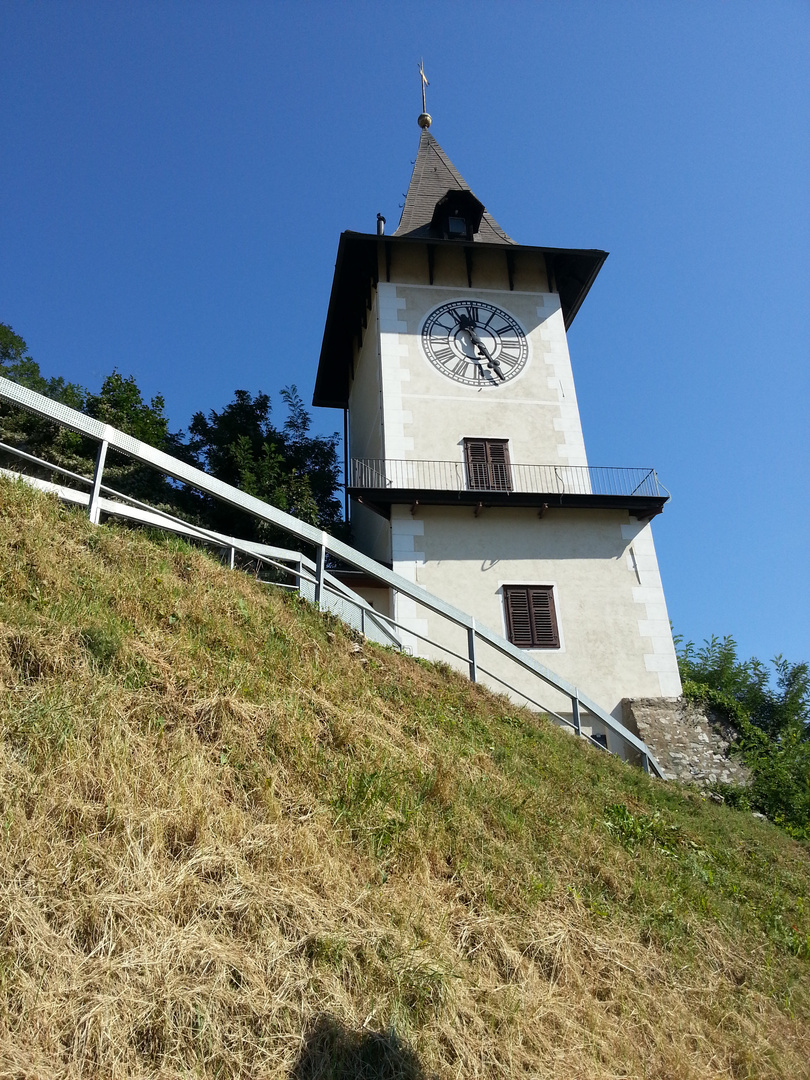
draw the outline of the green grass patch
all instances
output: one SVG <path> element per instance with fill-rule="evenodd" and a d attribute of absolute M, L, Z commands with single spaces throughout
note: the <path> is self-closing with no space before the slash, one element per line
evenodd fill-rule
<path fill-rule="evenodd" d="M 806 1076 L 810 1032 L 810 848 L 770 824 L 627 766 L 449 670 L 356 641 L 339 622 L 183 543 L 89 522 L 32 491 L 0 479 L 0 838 L 0 1056 L 10 1075 L 216 1077 L 323 1075 L 413 1076 L 664 1076 L 676 1079 Z"/>

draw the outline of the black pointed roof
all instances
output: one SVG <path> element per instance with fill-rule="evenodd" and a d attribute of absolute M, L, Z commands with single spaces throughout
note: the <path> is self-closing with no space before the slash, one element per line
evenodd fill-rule
<path fill-rule="evenodd" d="M 400 222 L 393 235 L 397 237 L 429 238 L 434 235 L 431 225 L 437 203 L 451 191 L 463 191 L 472 193 L 469 187 L 450 161 L 436 139 L 424 128 L 421 133 L 419 147 Z M 474 239 L 480 242 L 510 244 L 515 243 L 485 209 Z"/>

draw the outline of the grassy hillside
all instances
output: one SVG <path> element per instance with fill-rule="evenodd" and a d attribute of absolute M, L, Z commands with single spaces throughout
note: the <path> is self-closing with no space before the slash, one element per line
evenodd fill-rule
<path fill-rule="evenodd" d="M 223 1078 L 408 1077 L 725 1078 L 810 1077 L 810 863 L 807 849 L 767 824 L 647 777 L 445 670 L 353 641 L 341 625 L 183 545 L 112 527 L 96 528 L 37 493 L 0 479 L 0 819 L 0 1078 Z"/>

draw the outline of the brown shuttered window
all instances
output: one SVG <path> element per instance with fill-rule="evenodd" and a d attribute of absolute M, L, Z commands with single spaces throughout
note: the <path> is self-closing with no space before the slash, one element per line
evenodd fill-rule
<path fill-rule="evenodd" d="M 473 490 L 512 491 L 512 479 L 507 440 L 465 439 L 464 444 L 469 488 Z"/>
<path fill-rule="evenodd" d="M 503 586 L 508 639 L 520 648 L 559 648 L 559 635 L 554 602 L 552 586 Z"/>

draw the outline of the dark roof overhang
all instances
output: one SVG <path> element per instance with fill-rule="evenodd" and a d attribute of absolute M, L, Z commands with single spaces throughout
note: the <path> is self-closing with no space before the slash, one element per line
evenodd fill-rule
<path fill-rule="evenodd" d="M 347 490 L 350 497 L 388 519 L 392 505 L 417 506 L 421 505 L 464 506 L 483 508 L 503 507 L 536 509 L 543 514 L 549 509 L 588 510 L 623 510 L 644 522 L 661 513 L 670 496 L 662 494 L 657 496 L 536 492 L 532 493 L 465 490 L 442 491 L 416 488 L 390 488 L 370 489 L 349 486 Z"/>
<path fill-rule="evenodd" d="M 534 255 L 544 261 L 552 290 L 559 293 L 566 331 L 571 324 L 607 256 L 606 252 L 598 250 L 552 248 L 453 240 L 448 241 L 344 232 L 340 238 L 313 399 L 313 406 L 346 408 L 353 371 L 355 343 L 359 343 L 365 330 L 380 266 L 388 266 L 395 246 L 418 246 L 424 248 L 444 243 L 471 249 L 476 255 L 483 250 L 490 250 L 509 262 L 517 253 Z"/>

